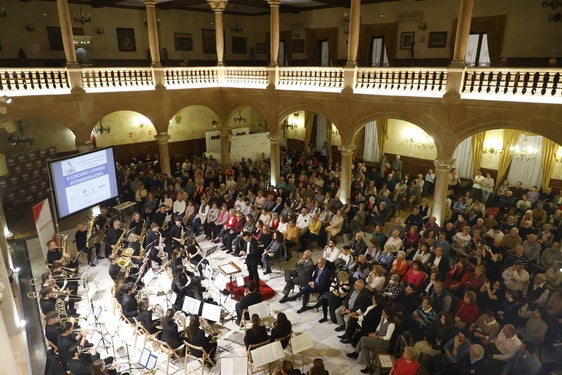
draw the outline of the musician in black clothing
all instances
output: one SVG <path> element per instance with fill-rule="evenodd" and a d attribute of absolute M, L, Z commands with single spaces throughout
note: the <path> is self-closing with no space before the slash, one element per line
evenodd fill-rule
<path fill-rule="evenodd" d="M 132 220 L 130 223 L 129 228 L 129 232 L 132 232 L 136 234 L 136 235 L 140 235 L 145 222 L 145 220 L 141 220 L 141 217 L 139 212 L 134 212 L 132 216 Z"/>
<path fill-rule="evenodd" d="M 197 267 L 197 268 L 202 278 L 203 276 L 203 265 L 208 265 L 209 261 L 203 257 L 202 250 L 200 246 L 197 242 L 194 236 L 187 237 L 186 247 L 187 255 L 189 259 L 190 263 Z"/>
<path fill-rule="evenodd" d="M 56 301 L 57 299 L 54 294 L 53 288 L 49 286 L 46 286 L 41 289 L 39 293 L 40 297 L 39 302 L 42 314 L 46 314 L 51 311 L 56 311 Z"/>
<path fill-rule="evenodd" d="M 163 242 L 164 238 L 161 233 L 159 224 L 154 221 L 151 225 L 151 230 L 147 234 L 145 241 L 146 245 L 145 246 L 145 250 L 149 252 L 149 259 L 156 262 L 160 267 L 162 264 L 162 259 L 158 255 L 160 247 L 164 246 Z"/>
<path fill-rule="evenodd" d="M 167 214 L 168 216 L 167 210 L 166 212 L 167 208 L 164 204 L 161 204 L 159 210 L 155 212 L 152 219 L 153 223 L 157 223 L 159 227 L 163 227 Z"/>
<path fill-rule="evenodd" d="M 243 312 L 246 309 L 250 306 L 262 302 L 263 298 L 261 294 L 259 293 L 258 288 L 258 284 L 254 282 L 254 281 L 250 279 L 247 285 L 247 290 L 244 297 L 235 305 L 236 315 L 237 315 L 236 320 L 236 324 L 239 325 L 241 321 Z M 246 319 L 250 319 L 248 313 L 246 313 Z"/>
<path fill-rule="evenodd" d="M 244 338 L 244 342 L 247 349 L 251 345 L 258 344 L 270 339 L 265 326 L 261 325 L 260 318 L 256 313 L 251 316 L 252 325 L 251 329 L 247 330 Z"/>
<path fill-rule="evenodd" d="M 181 216 L 177 215 L 174 219 L 174 225 L 173 225 L 169 228 L 168 237 L 171 238 L 172 243 L 172 247 L 180 248 L 182 247 L 184 242 L 184 238 L 182 238 L 182 232 L 185 232 L 185 229 L 183 225 Z"/>
<path fill-rule="evenodd" d="M 93 344 L 86 342 L 86 332 L 82 331 L 77 334 L 73 332 L 74 327 L 73 323 L 69 322 L 64 322 L 61 326 L 61 332 L 57 339 L 57 344 L 59 355 L 61 362 L 67 364 L 74 355 L 74 350 L 71 350 L 76 346 L 83 348 L 92 347 Z M 83 357 L 87 362 L 90 358 L 90 356 L 83 353 L 82 359 Z"/>
<path fill-rule="evenodd" d="M 57 261 L 52 264 L 52 270 L 51 275 L 54 280 L 59 291 L 69 291 L 70 295 L 65 300 L 69 313 L 74 314 L 76 313 L 75 306 L 75 301 L 78 297 L 78 281 L 74 280 L 68 281 L 69 276 L 66 272 L 62 270 L 61 264 Z"/>
<path fill-rule="evenodd" d="M 92 262 L 93 258 L 92 249 L 87 249 L 87 228 L 82 224 L 77 224 L 77 230 L 75 234 L 75 242 L 76 248 L 78 252 L 85 252 L 88 260 L 88 264 L 95 266 Z"/>
<path fill-rule="evenodd" d="M 121 227 L 121 220 L 114 220 L 111 230 L 108 230 L 104 237 L 105 249 L 105 256 L 107 257 L 112 254 L 116 253 L 119 250 L 115 247 L 118 245 L 118 241 L 121 239 L 124 234 L 124 230 Z"/>
<path fill-rule="evenodd" d="M 252 236 L 249 232 L 243 232 L 242 236 L 245 241 L 245 244 L 243 244 L 242 250 L 246 256 L 246 263 L 248 270 L 249 275 L 249 279 L 255 281 L 258 286 L 259 284 L 258 264 L 261 263 L 261 257 L 263 250 L 258 249 L 258 243 Z"/>
<path fill-rule="evenodd" d="M 162 319 L 162 326 L 161 341 L 165 342 L 171 347 L 175 349 L 182 345 L 183 340 L 178 330 L 178 327 L 174 320 L 175 311 L 172 307 L 166 311 L 166 315 Z"/>
<path fill-rule="evenodd" d="M 200 279 L 191 272 L 187 271 L 183 265 L 181 265 L 176 267 L 176 272 L 172 282 L 172 291 L 176 293 L 176 300 L 173 306 L 176 310 L 181 310 L 183 306 L 183 302 L 186 296 L 200 300 L 202 300 L 201 285 Z"/>
<path fill-rule="evenodd" d="M 72 375 L 91 375 L 91 363 L 82 358 L 81 357 L 81 351 L 80 346 L 76 345 L 68 349 L 73 352 L 73 356 L 68 363 L 67 368 Z"/>
<path fill-rule="evenodd" d="M 156 326 L 159 322 L 159 320 L 153 320 L 152 311 L 148 309 L 149 302 L 147 298 L 143 298 L 138 304 L 138 315 L 136 316 L 136 320 L 151 334 L 157 333 L 158 329 Z"/>
<path fill-rule="evenodd" d="M 111 222 L 111 218 L 106 207 L 102 207 L 100 210 L 100 214 L 96 217 L 94 221 L 94 225 L 95 233 L 92 234 L 92 236 L 96 236 L 101 235 L 100 232 L 101 230 L 103 233 L 110 228 Z M 95 244 L 96 253 L 98 256 L 98 258 L 103 258 L 106 256 L 100 256 L 105 254 L 100 253 L 101 248 L 101 244 L 97 241 Z M 102 238 L 98 239 L 101 240 Z"/>
<path fill-rule="evenodd" d="M 58 313 L 55 311 L 49 311 L 45 316 L 46 323 L 45 326 L 45 337 L 52 343 L 56 345 L 61 328 L 60 318 Z"/>
<path fill-rule="evenodd" d="M 62 256 L 60 251 L 59 250 L 57 242 L 53 240 L 49 240 L 46 244 L 48 248 L 47 257 L 47 262 L 50 266 L 51 265 L 56 261 L 57 261 L 61 260 Z"/>
<path fill-rule="evenodd" d="M 204 331 L 200 327 L 199 316 L 194 314 L 190 316 L 190 323 L 185 332 L 186 341 L 191 345 L 195 346 L 199 346 L 203 348 L 207 353 L 209 355 L 210 359 L 214 361 L 214 356 L 216 351 L 217 345 L 217 341 L 212 341 L 210 337 L 205 335 Z M 191 350 L 192 354 L 197 357 L 202 357 L 202 353 L 197 350 Z M 211 363 L 207 362 L 206 365 L 211 366 Z"/>
<path fill-rule="evenodd" d="M 119 302 L 122 308 L 122 312 L 125 317 L 127 317 L 130 322 L 134 322 L 133 317 L 138 316 L 138 305 L 135 296 L 135 288 L 133 282 L 128 282 L 122 286 L 122 294 L 121 298 Z"/>

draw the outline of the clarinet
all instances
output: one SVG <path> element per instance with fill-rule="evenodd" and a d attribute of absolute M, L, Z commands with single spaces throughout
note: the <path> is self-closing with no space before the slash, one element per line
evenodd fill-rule
<path fill-rule="evenodd" d="M 136 290 L 141 279 L 144 274 L 149 261 L 149 252 L 148 252 L 144 259 L 143 264 L 140 269 L 136 280 L 134 284 L 133 291 Z"/>

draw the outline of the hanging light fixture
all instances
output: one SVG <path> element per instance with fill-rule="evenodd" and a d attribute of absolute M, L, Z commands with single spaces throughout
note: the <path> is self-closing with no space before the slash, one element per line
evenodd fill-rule
<path fill-rule="evenodd" d="M 533 147 L 529 145 L 528 135 L 529 134 L 525 133 L 521 142 L 520 145 L 509 147 L 512 154 L 512 158 L 516 160 L 527 161 L 535 160 L 538 150 Z"/>
<path fill-rule="evenodd" d="M 83 11 L 81 6 L 80 8 L 80 12 L 78 17 L 76 14 L 73 14 L 73 17 L 72 15 L 74 22 L 77 22 L 82 24 L 83 27 L 86 23 L 90 23 L 92 18 L 90 13 L 86 14 Z"/>

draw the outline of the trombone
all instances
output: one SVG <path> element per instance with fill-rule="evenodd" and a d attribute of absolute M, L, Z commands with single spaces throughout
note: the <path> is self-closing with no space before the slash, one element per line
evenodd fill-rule
<path fill-rule="evenodd" d="M 78 295 L 76 295 L 72 294 L 72 291 L 68 290 L 62 290 L 60 291 L 53 291 L 53 294 L 58 298 L 56 299 L 60 299 L 59 296 L 65 296 L 71 298 L 82 298 Z M 32 299 L 36 299 L 39 298 L 39 293 L 35 291 L 33 291 L 27 293 L 27 297 Z"/>
<path fill-rule="evenodd" d="M 55 276 L 51 276 L 52 279 L 56 281 L 58 280 L 73 281 L 80 281 L 83 279 L 80 277 L 75 277 Z M 33 285 L 38 285 L 41 283 L 41 279 L 40 277 L 38 278 L 34 278 L 30 279 L 30 284 Z M 87 279 L 87 281 L 92 281 L 89 279 Z"/>

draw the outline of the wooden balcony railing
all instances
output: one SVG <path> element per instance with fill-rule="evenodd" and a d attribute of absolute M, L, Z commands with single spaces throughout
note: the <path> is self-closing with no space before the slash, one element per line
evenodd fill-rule
<path fill-rule="evenodd" d="M 191 88 L 214 87 L 219 86 L 218 71 L 217 67 L 186 67 L 184 68 L 163 68 L 164 78 L 164 85 L 168 88 L 175 89 Z"/>
<path fill-rule="evenodd" d="M 442 97 L 447 93 L 458 93 L 462 99 L 552 103 L 562 104 L 561 69 L 470 68 L 466 69 L 430 68 L 359 68 L 348 70 L 335 67 L 179 67 L 175 68 L 121 68 L 45 69 L 22 69 L 16 68 L 0 69 L 0 96 L 64 95 L 70 93 L 72 88 L 83 88 L 87 92 L 98 92 L 152 90 L 160 84 L 169 89 L 189 89 L 211 87 L 266 89 L 269 83 L 274 83 L 277 90 L 311 91 L 339 93 L 346 87 L 357 94 L 392 96 Z"/>
<path fill-rule="evenodd" d="M 492 100 L 523 101 L 549 103 L 562 103 L 562 90 L 561 73 L 560 69 L 556 70 L 548 69 L 538 69 L 488 68 L 486 69 L 476 68 L 474 69 L 468 69 L 465 73 L 461 93 L 461 98 Z"/>
<path fill-rule="evenodd" d="M 154 88 L 153 74 L 151 68 L 83 68 L 82 73 L 83 87 L 86 92 L 115 91 L 126 91 L 149 90 Z"/>
<path fill-rule="evenodd" d="M 0 96 L 7 95 L 15 96 L 22 95 L 36 95 L 59 94 L 70 94 L 70 86 L 68 77 L 68 73 L 66 69 L 0 69 Z"/>
<path fill-rule="evenodd" d="M 439 97 L 443 96 L 446 90 L 448 73 L 446 68 L 358 68 L 357 75 L 354 86 L 354 92 L 363 94 L 384 95 Z"/>

